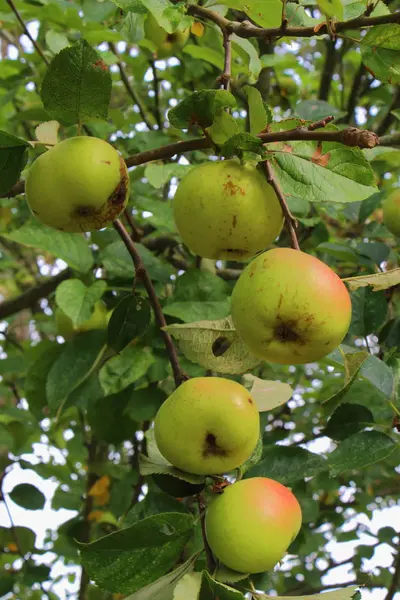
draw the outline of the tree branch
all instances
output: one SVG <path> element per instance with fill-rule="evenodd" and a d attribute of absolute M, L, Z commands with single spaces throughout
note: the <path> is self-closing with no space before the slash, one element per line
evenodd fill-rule
<path fill-rule="evenodd" d="M 136 105 L 138 106 L 140 114 L 144 122 L 150 131 L 153 127 L 147 116 L 145 107 L 140 97 L 135 90 L 131 85 L 123 64 L 120 59 L 120 55 L 115 46 L 113 42 L 109 42 L 108 45 L 113 54 L 116 56 L 116 63 L 120 73 L 121 80 L 123 83 L 128 94 Z"/>
<path fill-rule="evenodd" d="M 224 70 L 218 79 L 221 83 L 221 88 L 229 91 L 230 87 L 231 74 L 232 52 L 231 38 L 231 34 L 224 28 L 222 31 L 223 36 L 224 58 Z"/>
<path fill-rule="evenodd" d="M 155 65 L 155 61 L 151 60 L 150 63 L 152 71 L 153 77 L 153 86 L 155 95 L 154 100 L 155 116 L 159 131 L 163 129 L 163 120 L 161 116 L 160 99 L 160 88 L 158 76 L 157 69 Z"/>
<path fill-rule="evenodd" d="M 238 36 L 244 38 L 254 37 L 271 39 L 284 36 L 287 37 L 303 37 L 307 38 L 330 33 L 329 28 L 327 23 L 319 24 L 322 26 L 298 27 L 289 27 L 263 28 L 254 25 L 248 21 L 236 22 L 228 19 L 210 9 L 195 5 L 188 6 L 188 14 L 195 16 L 214 22 L 221 30 L 225 30 Z M 346 30 L 362 28 L 391 23 L 400 23 L 400 12 L 395 12 L 390 14 L 373 17 L 362 16 L 346 21 L 339 21 L 334 24 L 334 33 L 338 33 Z"/>
<path fill-rule="evenodd" d="M 319 100 L 327 101 L 328 99 L 336 63 L 337 56 L 336 51 L 336 40 L 326 39 L 326 52 L 324 65 L 323 70 L 321 76 L 319 92 L 318 97 Z"/>
<path fill-rule="evenodd" d="M 381 137 L 380 140 L 380 144 L 383 146 L 400 146 L 400 132 L 396 132 L 396 133 L 386 135 Z"/>
<path fill-rule="evenodd" d="M 394 94 L 392 102 L 389 106 L 385 116 L 379 124 L 376 129 L 376 134 L 379 136 L 383 136 L 392 124 L 396 119 L 392 113 L 392 111 L 400 107 L 400 90 L 399 86 Z"/>
<path fill-rule="evenodd" d="M 379 137 L 373 132 L 366 130 L 361 130 L 355 127 L 349 127 L 343 130 L 331 131 L 316 131 L 317 128 L 324 127 L 328 123 L 333 120 L 333 117 L 328 117 L 308 126 L 301 126 L 291 130 L 275 132 L 264 132 L 256 135 L 265 143 L 296 141 L 309 141 L 332 142 L 340 143 L 350 147 L 373 148 L 380 143 Z M 154 149 L 135 154 L 125 159 L 127 167 L 137 166 L 143 164 L 156 160 L 161 160 L 173 157 L 176 154 L 203 149 L 208 149 L 213 147 L 212 140 L 208 137 L 202 137 L 185 141 L 181 141 Z M 14 185 L 8 193 L 4 194 L 5 197 L 12 197 L 24 191 L 24 182 L 21 181 Z"/>
<path fill-rule="evenodd" d="M 39 300 L 46 297 L 54 291 L 61 282 L 67 279 L 71 276 L 72 271 L 69 268 L 64 270 L 60 273 L 38 284 L 15 298 L 6 301 L 0 304 L 0 319 L 4 319 L 15 313 L 28 308 L 32 309 Z"/>
<path fill-rule="evenodd" d="M 146 290 L 155 315 L 157 323 L 160 328 L 164 341 L 172 369 L 176 388 L 188 377 L 181 368 L 177 352 L 171 337 L 168 332 L 163 329 L 167 324 L 156 292 L 148 272 L 144 265 L 142 260 L 136 249 L 135 245 L 120 220 L 116 219 L 114 222 L 114 227 L 120 236 L 132 258 L 136 271 L 136 277 L 141 280 Z"/>
<path fill-rule="evenodd" d="M 291 214 L 288 206 L 283 192 L 280 186 L 278 181 L 275 176 L 273 169 L 269 160 L 262 162 L 265 170 L 268 183 L 272 186 L 279 200 L 281 206 L 285 221 L 285 223 L 291 238 L 291 245 L 293 249 L 300 250 L 300 248 L 295 230 L 295 223 L 297 226 L 297 223 Z"/>
<path fill-rule="evenodd" d="M 41 49 L 37 43 L 31 35 L 25 24 L 14 3 L 13 0 L 5 0 L 10 7 L 12 11 L 15 15 L 23 30 L 25 35 L 27 36 L 33 45 L 37 52 L 45 63 L 46 65 L 50 65 L 48 60 Z"/>
<path fill-rule="evenodd" d="M 394 596 L 400 587 L 400 532 L 398 532 L 399 539 L 397 551 L 397 555 L 394 564 L 394 571 L 392 580 L 386 596 L 384 600 L 393 600 Z"/>

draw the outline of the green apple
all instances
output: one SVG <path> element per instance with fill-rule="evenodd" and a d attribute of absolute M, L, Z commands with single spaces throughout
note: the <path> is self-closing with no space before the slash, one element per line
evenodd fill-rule
<path fill-rule="evenodd" d="M 244 269 L 237 282 L 233 291 L 231 305 L 232 317 L 237 333 L 255 355 L 269 362 L 283 364 L 302 364 L 322 359 L 339 345 L 347 333 L 351 318 L 351 301 L 345 285 L 332 269 L 316 258 L 300 251 L 287 248 L 275 248 L 257 257 Z"/>
<path fill-rule="evenodd" d="M 276 481 L 261 477 L 256 477 L 237 482 L 225 488 L 222 494 L 215 497 L 206 511 L 206 532 L 207 540 L 214 555 L 226 566 L 241 573 L 257 573 L 271 570 L 282 558 L 300 530 L 302 518 L 301 509 L 296 498 L 288 488 Z"/>
<path fill-rule="evenodd" d="M 388 230 L 396 236 L 400 236 L 400 189 L 396 189 L 395 191 L 391 193 L 383 204 L 383 221 Z"/>
<path fill-rule="evenodd" d="M 182 180 L 176 192 L 173 202 L 174 219 L 183 241 L 192 252 L 202 257 L 211 259 L 246 260 L 271 244 L 281 231 L 283 223 L 283 216 L 279 201 L 273 189 L 266 180 L 265 174 L 257 167 L 249 163 L 243 165 L 235 159 L 223 161 L 205 163 L 191 170 Z"/>
<path fill-rule="evenodd" d="M 189 380 L 180 385 L 161 406 L 155 418 L 155 439 L 161 453 L 172 465 L 186 472 L 201 475 L 229 472 L 242 464 L 249 458 L 256 446 L 259 435 L 259 414 L 256 404 L 247 390 L 237 382 L 223 378 L 213 377 L 197 377 Z"/>
<path fill-rule="evenodd" d="M 175 55 L 187 42 L 190 32 L 189 28 L 183 31 L 177 30 L 173 33 L 169 33 L 160 26 L 151 12 L 145 20 L 144 27 L 145 37 L 152 42 L 156 47 L 157 58 L 163 59 Z"/>
<path fill-rule="evenodd" d="M 105 141 L 97 138 L 81 136 L 64 140 L 37 158 L 29 170 L 26 181 L 26 195 L 30 209 L 37 219 L 46 225 L 62 231 L 71 232 L 82 232 L 100 229 L 112 223 L 124 209 L 128 200 L 129 190 L 129 177 L 125 163 L 118 151 Z"/>
<path fill-rule="evenodd" d="M 82 325 L 75 326 L 70 318 L 59 308 L 56 309 L 55 314 L 57 333 L 67 340 L 71 339 L 75 333 L 84 332 L 96 329 L 106 329 L 109 319 L 106 305 L 101 300 L 95 303 L 93 312 L 89 319 L 81 324 Z"/>

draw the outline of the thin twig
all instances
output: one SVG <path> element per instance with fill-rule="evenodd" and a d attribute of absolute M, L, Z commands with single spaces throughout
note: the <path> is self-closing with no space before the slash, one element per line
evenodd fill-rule
<path fill-rule="evenodd" d="M 203 493 L 200 493 L 196 495 L 197 498 L 200 520 L 203 542 L 205 551 L 208 570 L 211 574 L 214 572 L 215 567 L 215 563 L 213 557 L 212 552 L 207 540 L 205 522 L 205 514 L 206 506 L 204 498 Z"/>
<path fill-rule="evenodd" d="M 50 65 L 48 60 L 41 49 L 37 43 L 31 35 L 24 22 L 13 1 L 14 0 L 6 0 L 7 4 L 8 4 L 15 15 L 18 21 L 23 29 L 24 33 L 29 39 L 33 45 L 37 52 L 45 63 L 46 65 Z"/>
<path fill-rule="evenodd" d="M 123 214 L 132 232 L 132 240 L 135 242 L 140 242 L 141 238 L 143 234 L 143 231 L 139 229 L 133 219 L 133 218 L 128 209 L 125 209 Z"/>
<path fill-rule="evenodd" d="M 224 57 L 224 72 L 220 75 L 219 80 L 221 83 L 221 88 L 229 91 L 230 87 L 231 74 L 232 52 L 231 38 L 231 34 L 225 29 L 222 30 L 223 37 Z"/>
<path fill-rule="evenodd" d="M 249 38 L 254 37 L 268 39 L 283 37 L 282 26 L 274 28 L 262 28 L 255 25 L 246 20 L 241 22 L 229 20 L 213 10 L 196 5 L 190 5 L 188 8 L 188 14 L 202 18 L 214 22 L 221 30 L 226 29 L 229 33 L 233 33 L 242 38 Z M 378 25 L 393 23 L 400 23 L 400 11 L 388 14 L 372 17 L 361 16 L 347 21 L 340 21 L 335 23 L 334 33 L 347 30 L 356 29 Z M 284 30 L 285 37 L 302 37 L 306 38 L 328 34 L 330 33 L 328 23 L 321 23 L 319 27 L 312 26 L 306 27 L 286 27 Z"/>
<path fill-rule="evenodd" d="M 266 173 L 268 183 L 273 187 L 278 198 L 284 215 L 285 223 L 290 235 L 291 239 L 291 244 L 293 249 L 300 250 L 300 249 L 294 225 L 296 222 L 291 213 L 288 206 L 283 192 L 276 178 L 269 160 L 263 162 Z"/>
<path fill-rule="evenodd" d="M 120 55 L 113 42 L 109 42 L 108 45 L 110 49 L 116 57 L 116 63 L 119 70 L 122 83 L 123 83 L 128 94 L 136 105 L 137 105 L 141 116 L 148 129 L 153 129 L 153 125 L 149 120 L 146 113 L 146 109 L 140 97 L 136 91 L 132 86 L 129 81 L 129 79 L 122 62 L 120 59 Z"/>
<path fill-rule="evenodd" d="M 158 77 L 157 70 L 155 63 L 156 62 L 152 60 L 150 63 L 152 71 L 153 77 L 153 83 L 155 98 L 154 96 L 155 106 L 155 116 L 159 131 L 163 129 L 163 122 L 161 114 L 160 101 L 160 82 Z"/>
<path fill-rule="evenodd" d="M 136 272 L 136 277 L 141 280 L 148 294 L 149 300 L 154 312 L 157 323 L 160 327 L 172 369 L 176 388 L 188 377 L 181 368 L 177 352 L 171 337 L 168 332 L 164 330 L 167 325 L 158 297 L 148 272 L 136 248 L 134 243 L 128 233 L 121 221 L 117 219 L 114 222 L 114 227 L 120 236 L 133 260 Z"/>

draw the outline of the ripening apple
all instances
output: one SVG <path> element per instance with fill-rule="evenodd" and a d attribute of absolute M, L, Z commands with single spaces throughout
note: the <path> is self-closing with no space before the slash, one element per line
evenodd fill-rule
<path fill-rule="evenodd" d="M 259 435 L 259 413 L 255 402 L 247 390 L 237 382 L 223 378 L 213 377 L 197 377 L 189 380 L 180 385 L 161 406 L 155 418 L 155 439 L 161 453 L 172 465 L 189 473 L 202 475 L 229 472 L 242 464 L 249 458 L 256 446 Z"/>
<path fill-rule="evenodd" d="M 269 362 L 283 364 L 303 364 L 321 359 L 332 351 L 341 343 L 349 328 L 351 317 L 351 300 L 345 285 L 333 270 L 316 258 L 300 251 L 287 248 L 275 248 L 258 256 L 244 269 L 237 282 L 233 291 L 231 305 L 232 317 L 237 333 L 255 355 Z"/>
<path fill-rule="evenodd" d="M 150 12 L 145 21 L 144 26 L 145 37 L 152 42 L 156 47 L 157 58 L 162 59 L 175 55 L 187 42 L 190 32 L 189 28 L 183 31 L 177 30 L 173 33 L 169 33 L 158 24 L 157 19 Z"/>
<path fill-rule="evenodd" d="M 226 566 L 241 573 L 257 573 L 271 570 L 283 557 L 300 530 L 302 518 L 301 509 L 296 498 L 290 490 L 279 482 L 263 477 L 257 477 L 239 481 L 226 487 L 223 492 L 212 500 L 206 512 L 206 532 L 207 540 L 214 555 Z"/>
<path fill-rule="evenodd" d="M 57 329 L 57 334 L 62 336 L 67 340 L 71 339 L 76 333 L 89 331 L 97 329 L 106 329 L 110 318 L 105 303 L 101 301 L 97 301 L 94 306 L 94 310 L 89 319 L 85 321 L 80 325 L 74 326 L 73 322 L 70 318 L 62 309 L 58 308 L 55 311 L 55 317 Z"/>
<path fill-rule="evenodd" d="M 383 204 L 383 221 L 388 230 L 396 236 L 400 236 L 400 189 L 396 189 L 395 191 L 391 193 Z"/>
<path fill-rule="evenodd" d="M 267 247 L 280 233 L 283 223 L 283 216 L 279 201 L 274 191 L 259 168 L 249 163 L 243 165 L 238 161 L 234 159 L 216 162 L 207 162 L 191 170 L 182 180 L 176 192 L 173 202 L 174 219 L 183 241 L 192 252 L 202 257 L 211 259 L 246 260 Z"/>
<path fill-rule="evenodd" d="M 124 209 L 128 200 L 129 190 L 129 177 L 125 163 L 118 151 L 105 141 L 97 138 L 81 136 L 64 140 L 37 158 L 28 172 L 25 188 L 29 207 L 38 220 L 50 227 L 67 232 L 84 232 L 100 229 L 112 223 Z"/>

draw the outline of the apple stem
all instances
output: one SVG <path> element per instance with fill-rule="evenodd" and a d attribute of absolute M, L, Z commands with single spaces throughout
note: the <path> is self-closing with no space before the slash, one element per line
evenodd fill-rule
<path fill-rule="evenodd" d="M 116 219 L 113 223 L 114 227 L 120 236 L 132 259 L 136 270 L 136 278 L 142 281 L 145 288 L 157 322 L 160 328 L 163 337 L 173 374 L 176 387 L 189 378 L 183 371 L 180 365 L 177 352 L 171 337 L 168 332 L 164 329 L 167 325 L 157 294 L 149 274 L 136 248 L 134 243 L 129 234 L 120 220 Z"/>
<path fill-rule="evenodd" d="M 216 566 L 214 560 L 211 549 L 208 543 L 206 535 L 205 518 L 205 512 L 206 506 L 203 493 L 199 493 L 196 497 L 197 498 L 199 513 L 202 535 L 204 547 L 206 555 L 207 567 L 211 575 L 214 571 Z"/>
<path fill-rule="evenodd" d="M 282 189 L 276 177 L 270 162 L 271 161 L 267 160 L 263 162 L 263 163 L 268 183 L 273 187 L 278 198 L 284 215 L 285 223 L 290 235 L 291 239 L 291 245 L 293 249 L 300 250 L 300 248 L 297 237 L 295 229 L 297 226 L 297 222 L 292 215 L 288 206 Z"/>

